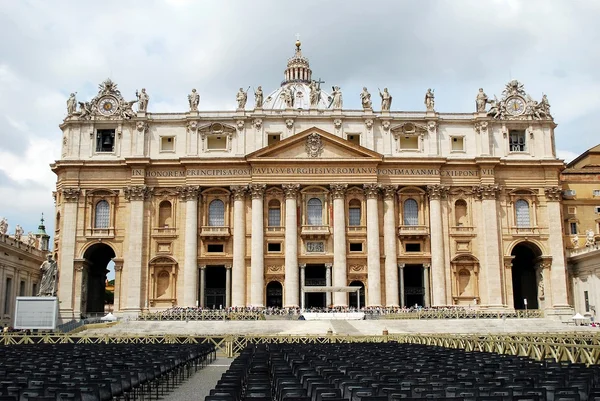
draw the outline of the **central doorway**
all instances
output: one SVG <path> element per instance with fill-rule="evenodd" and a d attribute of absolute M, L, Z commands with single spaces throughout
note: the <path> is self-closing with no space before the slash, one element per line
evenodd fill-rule
<path fill-rule="evenodd" d="M 326 286 L 326 269 L 324 264 L 317 264 L 309 265 L 307 264 L 305 268 L 305 287 L 316 286 Z M 305 308 L 326 308 L 326 293 L 320 292 L 313 293 L 307 292 L 305 294 Z"/>
<path fill-rule="evenodd" d="M 425 293 L 423 275 L 423 265 L 406 265 L 404 268 L 404 293 L 405 301 L 404 305 L 408 307 L 419 306 L 423 307 L 425 304 Z"/>
<path fill-rule="evenodd" d="M 204 304 L 206 309 L 222 309 L 226 307 L 226 270 L 224 265 L 207 265 L 206 269 L 205 284 L 205 300 Z"/>
<path fill-rule="evenodd" d="M 539 309 L 538 296 L 538 280 L 536 276 L 536 258 L 542 254 L 536 245 L 529 243 L 520 243 L 514 247 L 511 253 L 514 258 L 512 262 L 512 280 L 514 309 Z M 527 305 L 524 303 L 527 299 Z"/>
<path fill-rule="evenodd" d="M 282 284 L 277 281 L 272 281 L 267 284 L 266 291 L 267 296 L 266 299 L 266 307 L 281 308 L 282 306 L 282 297 L 283 293 Z"/>

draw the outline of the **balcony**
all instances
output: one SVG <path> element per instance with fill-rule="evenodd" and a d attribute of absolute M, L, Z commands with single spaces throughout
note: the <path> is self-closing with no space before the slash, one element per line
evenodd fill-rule
<path fill-rule="evenodd" d="M 307 238 L 324 238 L 330 236 L 330 229 L 328 225 L 301 225 L 301 236 Z"/>
<path fill-rule="evenodd" d="M 366 226 L 347 226 L 347 235 L 350 236 L 364 236 L 366 233 Z"/>
<path fill-rule="evenodd" d="M 265 232 L 266 236 L 281 236 L 285 234 L 285 227 L 281 226 L 269 226 L 265 227 Z"/>
<path fill-rule="evenodd" d="M 540 235 L 540 231 L 538 227 L 511 227 L 510 230 L 511 235 L 516 236 L 538 236 Z"/>
<path fill-rule="evenodd" d="M 86 237 L 97 238 L 114 238 L 115 236 L 115 229 L 111 227 L 112 228 L 87 228 L 85 231 L 85 235 Z"/>
<path fill-rule="evenodd" d="M 472 237 L 476 235 L 475 228 L 471 226 L 454 226 L 450 227 L 450 235 L 455 236 Z"/>
<path fill-rule="evenodd" d="M 405 238 L 418 238 L 427 237 L 429 234 L 429 227 L 424 225 L 400 225 L 398 232 L 398 236 Z"/>
<path fill-rule="evenodd" d="M 200 234 L 201 237 L 210 238 L 226 238 L 230 236 L 230 230 L 229 226 L 202 226 Z"/>
<path fill-rule="evenodd" d="M 152 237 L 169 238 L 177 237 L 177 228 L 171 227 L 156 227 L 152 229 Z"/>

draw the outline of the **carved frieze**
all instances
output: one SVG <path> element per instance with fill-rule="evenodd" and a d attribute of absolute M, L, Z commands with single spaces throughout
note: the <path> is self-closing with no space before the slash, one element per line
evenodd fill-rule
<path fill-rule="evenodd" d="M 321 137 L 318 133 L 312 133 L 307 136 L 307 140 L 305 146 L 306 152 L 309 156 L 314 158 L 318 157 L 322 154 L 324 147 Z"/>
<path fill-rule="evenodd" d="M 123 188 L 123 192 L 126 200 L 131 201 L 142 201 L 148 199 L 152 194 L 154 188 L 143 185 L 137 186 L 131 186 Z"/>

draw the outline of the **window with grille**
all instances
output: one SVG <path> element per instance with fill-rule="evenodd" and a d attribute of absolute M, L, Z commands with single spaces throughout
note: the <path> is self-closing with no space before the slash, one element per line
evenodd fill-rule
<path fill-rule="evenodd" d="M 210 202 L 209 207 L 209 226 L 225 226 L 224 216 L 225 210 L 223 201 L 217 199 Z"/>
<path fill-rule="evenodd" d="M 515 204 L 516 212 L 516 221 L 517 227 L 522 228 L 530 227 L 530 220 L 529 205 L 527 201 L 522 199 L 518 199 Z"/>
<path fill-rule="evenodd" d="M 509 137 L 509 144 L 511 152 L 526 152 L 525 139 L 525 132 L 521 131 L 511 130 Z"/>
<path fill-rule="evenodd" d="M 361 210 L 360 201 L 359 201 L 355 199 L 349 202 L 349 226 L 359 226 L 361 223 Z"/>
<path fill-rule="evenodd" d="M 310 198 L 307 204 L 307 221 L 308 225 L 322 225 L 322 203 L 320 199 L 316 198 Z"/>
<path fill-rule="evenodd" d="M 109 214 L 110 208 L 109 203 L 105 200 L 101 200 L 96 204 L 95 213 L 95 221 L 94 228 L 109 228 Z"/>
<path fill-rule="evenodd" d="M 268 216 L 268 226 L 271 227 L 277 227 L 281 226 L 281 213 L 280 202 L 276 200 L 273 200 L 269 202 Z"/>
<path fill-rule="evenodd" d="M 403 213 L 404 217 L 404 225 L 410 226 L 414 226 L 418 225 L 418 206 L 417 202 L 413 199 L 407 199 L 404 203 Z"/>
<path fill-rule="evenodd" d="M 570 225 L 570 231 L 571 235 L 573 235 L 578 234 L 577 225 L 577 223 L 575 222 L 571 222 Z"/>

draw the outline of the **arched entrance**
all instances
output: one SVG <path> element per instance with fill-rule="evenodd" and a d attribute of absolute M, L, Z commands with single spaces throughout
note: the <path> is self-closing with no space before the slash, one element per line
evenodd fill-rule
<path fill-rule="evenodd" d="M 226 308 L 226 270 L 225 266 L 215 266 L 209 265 L 206 267 L 205 300 L 204 304 L 207 309 L 221 309 Z"/>
<path fill-rule="evenodd" d="M 101 314 L 105 312 L 105 304 L 112 303 L 111 295 L 106 290 L 107 274 L 111 271 L 107 268 L 111 259 L 116 256 L 114 251 L 110 246 L 100 243 L 91 246 L 84 252 L 84 258 L 87 263 L 87 268 L 83 270 L 82 285 L 82 305 L 81 310 L 84 315 L 94 313 Z"/>
<path fill-rule="evenodd" d="M 364 283 L 361 281 L 352 281 L 349 286 L 357 286 L 361 287 L 360 292 L 360 304 L 361 308 L 365 306 L 365 290 Z M 357 293 L 355 292 L 350 292 L 349 295 L 349 307 L 354 307 L 355 309 L 358 305 L 357 298 Z"/>
<path fill-rule="evenodd" d="M 516 245 L 510 254 L 514 257 L 512 263 L 512 281 L 514 309 L 539 309 L 538 296 L 538 289 L 536 271 L 537 258 L 542 255 L 540 249 L 534 244 L 527 242 L 523 242 Z"/>
<path fill-rule="evenodd" d="M 266 307 L 282 308 L 282 297 L 283 291 L 281 282 L 276 281 L 272 281 L 267 284 L 266 290 Z"/>

